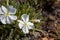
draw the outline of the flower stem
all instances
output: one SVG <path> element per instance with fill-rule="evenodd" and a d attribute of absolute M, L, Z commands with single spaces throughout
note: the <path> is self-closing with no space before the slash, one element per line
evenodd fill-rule
<path fill-rule="evenodd" d="M 42 30 L 34 28 L 33 30 L 35 30 L 43 33 L 44 34 L 45 34 Z"/>
<path fill-rule="evenodd" d="M 34 30 L 41 32 L 42 32 L 42 30 L 34 28 Z"/>
<path fill-rule="evenodd" d="M 9 6 L 9 0 L 7 0 L 7 6 Z"/>
<path fill-rule="evenodd" d="M 5 28 L 5 23 L 4 26 Z"/>

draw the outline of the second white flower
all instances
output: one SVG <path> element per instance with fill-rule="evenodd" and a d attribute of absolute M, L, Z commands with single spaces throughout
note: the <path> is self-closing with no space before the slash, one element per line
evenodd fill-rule
<path fill-rule="evenodd" d="M 33 29 L 34 25 L 33 23 L 29 22 L 29 15 L 25 14 L 24 14 L 21 16 L 22 20 L 18 20 L 19 24 L 18 24 L 20 29 L 22 29 L 22 30 L 25 34 L 30 32 L 29 31 L 28 29 Z"/>

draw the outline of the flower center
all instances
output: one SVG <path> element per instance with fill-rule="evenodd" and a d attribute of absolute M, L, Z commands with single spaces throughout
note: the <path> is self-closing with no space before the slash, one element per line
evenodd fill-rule
<path fill-rule="evenodd" d="M 5 13 L 5 16 L 9 16 L 9 14 L 7 13 Z"/>
<path fill-rule="evenodd" d="M 27 25 L 27 23 L 24 23 L 25 28 Z"/>

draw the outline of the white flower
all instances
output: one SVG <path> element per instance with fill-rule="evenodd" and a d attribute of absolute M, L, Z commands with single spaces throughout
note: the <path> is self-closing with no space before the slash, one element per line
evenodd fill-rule
<path fill-rule="evenodd" d="M 10 23 L 14 21 L 12 20 L 16 20 L 17 18 L 18 17 L 13 15 L 16 13 L 16 9 L 14 8 L 12 8 L 14 7 L 10 5 L 10 6 L 7 7 L 7 8 L 3 6 L 0 7 L 0 21 L 4 24 L 12 24 Z"/>
<path fill-rule="evenodd" d="M 18 20 L 19 23 L 18 25 L 19 25 L 19 28 L 22 29 L 22 31 L 26 34 L 26 33 L 29 33 L 29 30 L 28 29 L 33 29 L 34 26 L 34 24 L 30 22 L 29 22 L 29 15 L 26 14 L 23 14 L 21 17 L 22 18 L 22 20 Z M 23 21 L 22 21 L 23 20 Z"/>

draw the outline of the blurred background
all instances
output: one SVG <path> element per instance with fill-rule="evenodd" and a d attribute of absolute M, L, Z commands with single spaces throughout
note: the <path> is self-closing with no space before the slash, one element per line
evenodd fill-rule
<path fill-rule="evenodd" d="M 19 22 L 15 21 L 11 24 L 7 24 L 5 25 L 0 22 L 0 40 L 60 40 L 60 0 L 9 0 L 8 4 L 9 3 L 10 6 L 11 4 L 14 8 L 18 9 L 17 10 L 15 15 L 19 18 L 17 19 L 21 19 L 21 15 L 24 14 L 28 14 L 30 17 L 30 21 L 33 22 L 36 29 L 34 30 L 28 30 L 30 31 L 29 34 L 24 34 L 21 30 L 20 28 L 19 30 L 18 23 Z M 7 7 L 7 0 L 0 0 L 0 6 L 5 5 L 3 6 Z M 39 19 L 40 21 L 41 22 L 37 22 L 31 21 L 35 19 Z M 40 31 L 41 30 L 43 31 Z"/>

